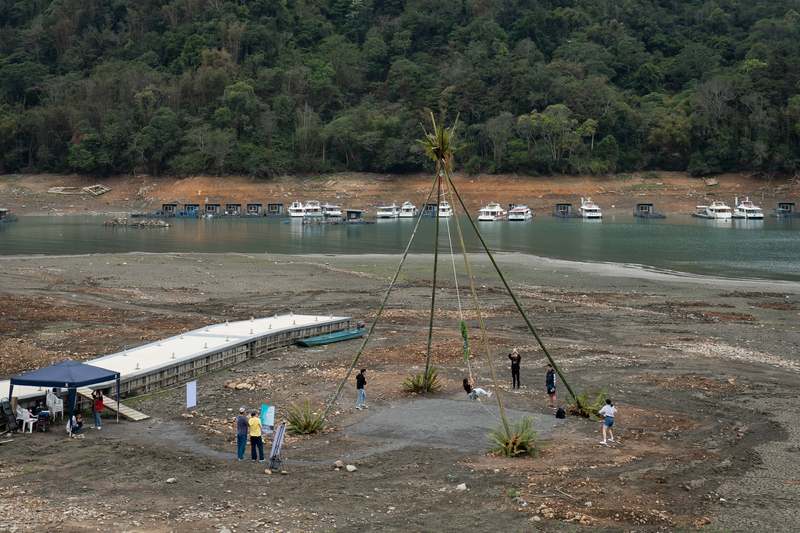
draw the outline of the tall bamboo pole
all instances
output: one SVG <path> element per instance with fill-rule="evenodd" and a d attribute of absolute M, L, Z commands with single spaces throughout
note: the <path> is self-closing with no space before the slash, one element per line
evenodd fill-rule
<path fill-rule="evenodd" d="M 441 200 L 442 184 L 441 174 L 437 171 L 437 188 L 435 242 L 434 245 L 434 259 L 433 268 L 431 306 L 430 315 L 425 370 L 423 380 L 423 392 L 428 393 L 428 376 L 430 364 L 433 325 L 435 310 L 435 303 L 438 261 L 439 229 L 439 223 L 440 217 L 439 208 Z"/>

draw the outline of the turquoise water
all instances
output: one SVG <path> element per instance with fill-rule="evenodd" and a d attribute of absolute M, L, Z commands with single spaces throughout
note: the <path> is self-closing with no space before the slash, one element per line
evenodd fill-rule
<path fill-rule="evenodd" d="M 492 251 L 518 252 L 571 261 L 635 264 L 653 269 L 736 278 L 800 281 L 800 219 L 766 219 L 762 221 L 736 220 L 725 222 L 678 215 L 656 220 L 637 219 L 630 215 L 608 215 L 601 221 L 537 217 L 528 222 L 503 222 L 479 223 L 478 227 Z M 67 216 L 63 217 L 25 217 L 16 223 L 0 224 L 0 255 L 51 255 L 138 252 L 263 253 L 290 254 L 399 254 L 403 252 L 414 228 L 415 220 L 381 220 L 371 225 L 304 226 L 299 219 L 171 219 L 172 228 L 162 229 L 133 229 L 105 227 L 101 223 L 111 216 Z M 435 220 L 424 219 L 411 250 L 412 254 L 433 252 Z M 455 221 L 440 221 L 440 253 L 449 253 L 448 225 L 454 248 L 458 248 Z M 469 252 L 481 251 L 480 245 L 466 217 L 459 218 Z"/>

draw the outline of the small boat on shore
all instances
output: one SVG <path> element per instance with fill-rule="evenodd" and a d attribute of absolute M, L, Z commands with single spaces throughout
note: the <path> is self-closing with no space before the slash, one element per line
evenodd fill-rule
<path fill-rule="evenodd" d="M 507 211 L 503 209 L 497 202 L 490 202 L 488 205 L 480 209 L 478 220 L 481 221 L 494 221 L 505 220 L 507 217 Z"/>
<path fill-rule="evenodd" d="M 295 341 L 298 345 L 307 347 L 316 346 L 362 337 L 365 333 L 365 322 L 359 322 L 355 328 L 348 330 L 335 333 L 303 339 Z"/>
<path fill-rule="evenodd" d="M 511 209 L 507 212 L 507 217 L 509 221 L 525 221 L 530 220 L 533 216 L 532 212 L 527 205 L 521 204 L 517 204 Z"/>
<path fill-rule="evenodd" d="M 731 209 L 724 202 L 718 201 L 714 201 L 710 206 L 702 205 L 697 205 L 695 213 L 694 211 L 693 216 L 701 218 L 720 219 L 727 220 L 731 219 Z"/>
<path fill-rule="evenodd" d="M 585 200 L 581 197 L 581 205 L 579 211 L 582 217 L 588 219 L 598 219 L 602 218 L 602 213 L 599 207 L 588 197 Z"/>
<path fill-rule="evenodd" d="M 301 201 L 294 201 L 288 209 L 289 217 L 303 217 L 305 214 L 305 208 Z"/>
<path fill-rule="evenodd" d="M 377 218 L 388 218 L 390 219 L 399 217 L 401 209 L 402 208 L 394 203 L 390 206 L 382 206 L 378 208 L 376 215 Z"/>
<path fill-rule="evenodd" d="M 762 209 L 756 205 L 746 197 L 746 200 L 735 206 L 732 215 L 733 218 L 750 219 L 763 219 L 764 217 Z"/>
<path fill-rule="evenodd" d="M 399 215 L 399 218 L 414 218 L 417 214 L 416 206 L 412 204 L 408 201 L 406 201 L 402 204 Z"/>

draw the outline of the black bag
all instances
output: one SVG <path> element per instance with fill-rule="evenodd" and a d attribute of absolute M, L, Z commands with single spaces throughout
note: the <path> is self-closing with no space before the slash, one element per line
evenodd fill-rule
<path fill-rule="evenodd" d="M 559 408 L 556 412 L 555 417 L 561 419 L 565 419 L 565 411 L 563 408 Z"/>

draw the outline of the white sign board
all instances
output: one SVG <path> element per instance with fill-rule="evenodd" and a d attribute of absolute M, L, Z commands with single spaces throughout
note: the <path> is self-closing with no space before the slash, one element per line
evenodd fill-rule
<path fill-rule="evenodd" d="M 196 381 L 186 383 L 186 408 L 188 409 L 197 405 L 196 399 L 197 383 Z"/>

